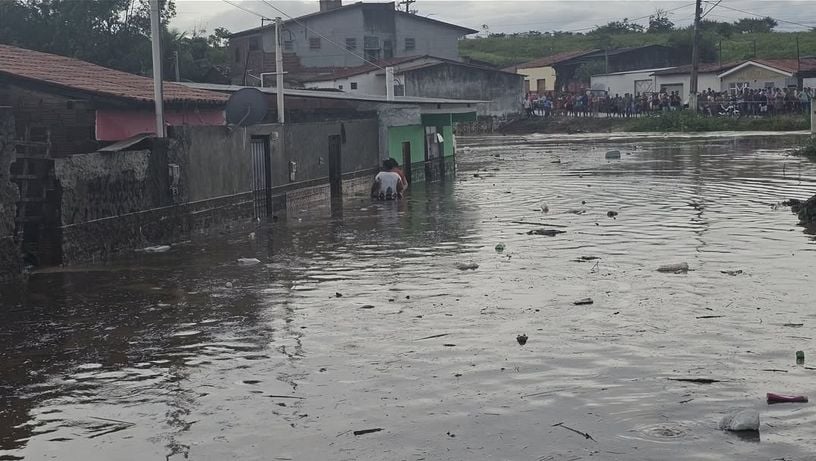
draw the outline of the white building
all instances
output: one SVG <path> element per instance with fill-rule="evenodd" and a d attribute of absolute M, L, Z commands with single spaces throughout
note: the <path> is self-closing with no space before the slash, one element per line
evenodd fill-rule
<path fill-rule="evenodd" d="M 650 93 L 657 92 L 653 75 L 655 72 L 667 70 L 672 68 L 668 68 L 646 69 L 595 75 L 591 77 L 591 90 L 596 91 L 606 91 L 610 96 L 630 94 L 639 95 L 642 93 Z"/>

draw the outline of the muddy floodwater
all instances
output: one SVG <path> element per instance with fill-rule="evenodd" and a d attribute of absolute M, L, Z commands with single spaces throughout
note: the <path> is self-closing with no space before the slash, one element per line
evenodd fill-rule
<path fill-rule="evenodd" d="M 495 137 L 459 139 L 458 178 L 443 184 L 415 185 L 402 203 L 371 203 L 364 198 L 347 201 L 342 209 L 298 211 L 270 226 L 172 247 L 167 253 L 131 255 L 108 264 L 42 271 L 23 284 L 3 288 L 0 329 L 0 459 L 41 460 L 721 460 L 816 460 L 816 412 L 812 403 L 766 404 L 765 392 L 816 395 L 816 242 L 779 201 L 816 194 L 816 165 L 785 154 L 797 135 L 742 136 L 728 133 L 701 137 Z M 729 410 L 755 408 L 761 413 L 760 436 L 742 437 L 718 430 L 718 422 Z M 659 265 L 688 263 L 688 273 L 657 272 Z M 604 159 L 608 150 L 620 150 L 621 160 Z M 527 234 L 540 229 L 564 231 L 556 235 Z M 240 265 L 237 258 L 258 258 L 259 264 Z M 795 352 L 805 351 L 805 363 L 797 366 Z M 593 304 L 573 304 L 590 297 Z"/>

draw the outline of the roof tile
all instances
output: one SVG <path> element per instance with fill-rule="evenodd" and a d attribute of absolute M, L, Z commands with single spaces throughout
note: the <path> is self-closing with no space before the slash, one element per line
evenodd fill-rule
<path fill-rule="evenodd" d="M 50 84 L 86 93 L 141 102 L 153 102 L 153 79 L 107 68 L 77 59 L 0 44 L 0 73 L 27 80 Z M 172 82 L 164 82 L 164 99 L 166 103 L 186 102 L 206 104 L 224 104 L 228 99 L 223 94 L 190 88 Z"/>

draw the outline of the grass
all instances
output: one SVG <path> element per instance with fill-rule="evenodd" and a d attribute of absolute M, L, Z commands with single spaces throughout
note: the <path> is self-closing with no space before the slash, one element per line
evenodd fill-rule
<path fill-rule="evenodd" d="M 632 33 L 602 36 L 584 35 L 534 36 L 511 36 L 468 39 L 460 41 L 459 49 L 461 55 L 503 66 L 507 66 L 562 52 L 589 49 L 630 47 L 653 44 L 675 46 L 680 54 L 684 54 L 684 48 L 679 46 L 690 39 L 690 31 L 676 31 L 669 33 Z M 712 33 L 704 35 L 704 40 L 709 48 L 704 60 L 715 63 L 718 58 L 720 40 L 722 44 L 722 62 L 754 58 L 754 43 L 756 47 L 756 57 L 769 59 L 796 58 L 796 39 L 798 35 L 801 56 L 816 56 L 816 32 L 772 32 L 761 33 L 736 34 L 729 37 L 721 37 Z"/>
<path fill-rule="evenodd" d="M 805 116 L 779 116 L 760 118 L 744 118 L 704 117 L 684 111 L 661 114 L 653 117 L 644 117 L 628 120 L 623 128 L 624 131 L 643 132 L 696 132 L 719 131 L 792 131 L 805 130 L 810 127 L 809 119 Z"/>

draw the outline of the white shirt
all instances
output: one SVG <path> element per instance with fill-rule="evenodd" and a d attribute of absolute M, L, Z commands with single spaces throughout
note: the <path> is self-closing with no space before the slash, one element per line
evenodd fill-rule
<path fill-rule="evenodd" d="M 398 173 L 390 172 L 380 172 L 375 176 L 375 181 L 379 186 L 379 190 L 375 193 L 378 195 L 383 194 L 387 195 L 389 187 L 391 190 L 391 194 L 396 195 L 399 191 L 398 186 L 401 182 L 401 178 Z"/>

